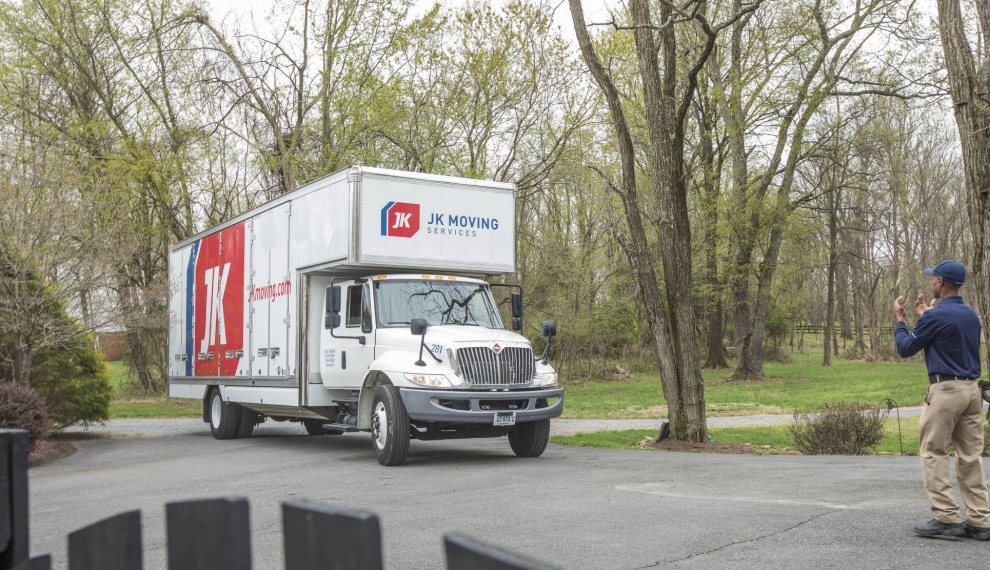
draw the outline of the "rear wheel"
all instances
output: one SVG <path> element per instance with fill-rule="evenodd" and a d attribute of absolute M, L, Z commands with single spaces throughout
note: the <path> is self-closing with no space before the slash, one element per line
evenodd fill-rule
<path fill-rule="evenodd" d="M 545 450 L 549 441 L 550 427 L 550 419 L 536 421 L 519 424 L 512 429 L 508 435 L 510 446 L 515 454 L 520 457 L 539 457 Z"/>
<path fill-rule="evenodd" d="M 372 436 L 373 444 L 379 463 L 385 466 L 394 466 L 402 464 L 407 457 L 410 441 L 410 421 L 399 393 L 398 389 L 391 385 L 382 385 L 377 389 L 372 408 Z"/>
<path fill-rule="evenodd" d="M 258 414 L 252 410 L 236 404 L 232 404 L 228 403 L 228 406 L 237 406 L 239 409 L 239 419 L 237 428 L 234 437 L 237 438 L 246 438 L 251 436 L 254 428 L 258 421 Z"/>
<path fill-rule="evenodd" d="M 236 404 L 223 401 L 219 388 L 214 388 L 213 392 L 210 398 L 210 425 L 213 436 L 217 439 L 222 440 L 231 439 L 236 437 L 240 420 L 240 407 Z"/>

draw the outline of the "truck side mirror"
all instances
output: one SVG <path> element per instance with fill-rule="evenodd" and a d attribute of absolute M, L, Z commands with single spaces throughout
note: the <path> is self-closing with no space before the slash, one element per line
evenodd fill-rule
<path fill-rule="evenodd" d="M 512 330 L 515 331 L 521 331 L 522 329 L 522 319 L 516 318 L 515 317 L 512 321 Z"/>
<path fill-rule="evenodd" d="M 326 329 L 333 329 L 339 327 L 340 323 L 341 289 L 339 286 L 331 286 L 326 288 L 325 295 L 325 302 L 326 312 L 324 325 Z"/>
<path fill-rule="evenodd" d="M 557 333 L 557 328 L 555 320 L 549 320 L 541 322 L 541 332 L 544 337 L 554 337 Z"/>
<path fill-rule="evenodd" d="M 511 293 L 511 312 L 513 319 L 521 319 L 523 315 L 523 310 L 522 293 Z M 516 329 L 514 325 L 513 328 L 515 331 L 520 329 Z"/>
<path fill-rule="evenodd" d="M 411 320 L 410 325 L 411 333 L 414 335 L 424 335 L 428 327 L 428 323 L 426 319 L 419 318 L 415 318 Z"/>

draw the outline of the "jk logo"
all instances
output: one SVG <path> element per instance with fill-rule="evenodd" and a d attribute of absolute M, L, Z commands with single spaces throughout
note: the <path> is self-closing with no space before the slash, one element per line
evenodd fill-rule
<path fill-rule="evenodd" d="M 207 291 L 206 296 L 204 337 L 202 338 L 199 352 L 208 352 L 210 347 L 216 344 L 218 330 L 220 346 L 226 344 L 226 337 L 223 304 L 224 296 L 230 267 L 230 263 L 225 263 L 221 271 L 219 266 L 204 270 L 204 281 Z"/>
<path fill-rule="evenodd" d="M 393 202 L 388 202 L 381 211 L 381 235 L 393 237 L 412 237 L 418 232 L 420 224 L 420 204 Z"/>

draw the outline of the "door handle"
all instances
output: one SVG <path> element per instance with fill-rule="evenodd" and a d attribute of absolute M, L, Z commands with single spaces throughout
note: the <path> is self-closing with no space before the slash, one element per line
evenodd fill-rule
<path fill-rule="evenodd" d="M 346 357 L 346 351 L 342 351 L 341 354 L 341 370 L 346 369 L 347 364 Z"/>

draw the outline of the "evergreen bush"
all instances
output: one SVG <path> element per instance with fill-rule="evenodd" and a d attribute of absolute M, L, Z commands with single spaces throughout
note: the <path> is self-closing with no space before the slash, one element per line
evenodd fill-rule
<path fill-rule="evenodd" d="M 109 408 L 113 395 L 113 387 L 109 379 L 107 367 L 91 342 L 81 342 L 78 347 L 66 349 L 51 349 L 43 351 L 36 357 L 32 370 L 31 383 L 46 402 L 48 414 L 55 429 L 60 430 L 75 424 L 87 425 L 108 420 Z M 88 341 L 88 335 L 83 335 L 84 339 Z"/>

